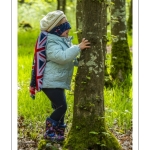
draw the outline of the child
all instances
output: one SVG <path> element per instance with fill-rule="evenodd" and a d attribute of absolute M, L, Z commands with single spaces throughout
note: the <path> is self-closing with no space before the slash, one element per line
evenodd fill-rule
<path fill-rule="evenodd" d="M 77 55 L 83 50 L 87 48 L 90 48 L 89 44 L 90 44 L 84 37 L 79 45 L 72 45 L 71 40 L 73 39 L 72 38 L 68 36 L 71 27 L 65 15 L 62 11 L 58 10 L 55 11 L 51 12 L 50 12 L 44 17 L 40 20 L 40 27 L 41 31 L 47 32 L 47 38 L 45 47 L 46 57 L 46 63 L 43 76 L 42 91 L 45 93 L 52 103 L 53 107 L 55 108 L 54 110 L 46 120 L 46 131 L 43 138 L 47 139 L 59 141 L 63 141 L 64 139 L 64 133 L 66 125 L 65 126 L 64 119 L 67 108 L 67 106 L 65 94 L 65 89 L 69 90 L 74 66 L 75 65 L 77 61 L 76 60 Z"/>

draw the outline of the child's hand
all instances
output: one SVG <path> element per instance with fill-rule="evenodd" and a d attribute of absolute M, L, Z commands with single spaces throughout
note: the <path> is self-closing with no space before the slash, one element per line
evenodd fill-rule
<path fill-rule="evenodd" d="M 89 40 L 87 40 L 84 38 L 83 38 L 81 43 L 79 45 L 80 49 L 82 50 L 86 48 L 90 48 L 89 44 L 91 43 L 87 41 Z"/>

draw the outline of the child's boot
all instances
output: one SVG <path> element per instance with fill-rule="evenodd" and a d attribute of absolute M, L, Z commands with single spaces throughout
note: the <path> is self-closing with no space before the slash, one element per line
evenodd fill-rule
<path fill-rule="evenodd" d="M 45 140 L 46 139 L 50 139 L 51 141 L 60 142 L 58 141 L 63 141 L 64 139 L 64 134 L 63 129 L 59 128 L 62 127 L 58 125 L 58 121 L 56 121 L 48 117 L 46 120 L 46 131 L 44 135 Z"/>
<path fill-rule="evenodd" d="M 58 122 L 48 117 L 46 120 L 46 130 L 44 136 L 45 139 L 50 139 L 51 141 L 55 141 L 57 138 L 57 136 L 55 132 L 56 132 L 56 127 L 58 126 Z"/>
<path fill-rule="evenodd" d="M 66 127 L 68 127 L 64 124 L 60 124 L 57 129 L 56 132 L 58 136 L 59 141 L 63 141 L 65 138 L 65 134 L 64 136 L 65 130 Z"/>

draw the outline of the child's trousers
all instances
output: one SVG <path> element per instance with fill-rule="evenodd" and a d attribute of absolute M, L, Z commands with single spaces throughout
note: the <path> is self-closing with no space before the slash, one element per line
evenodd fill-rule
<path fill-rule="evenodd" d="M 64 118 L 67 108 L 66 98 L 65 94 L 65 90 L 60 88 L 43 88 L 42 90 L 47 96 L 48 97 L 55 108 L 51 115 L 50 114 L 50 118 L 54 120 L 59 122 L 60 124 L 64 124 Z"/>

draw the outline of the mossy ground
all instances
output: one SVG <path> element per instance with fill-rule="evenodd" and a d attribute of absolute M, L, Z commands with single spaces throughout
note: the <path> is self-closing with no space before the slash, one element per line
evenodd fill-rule
<path fill-rule="evenodd" d="M 38 146 L 38 150 L 59 150 L 59 146 L 60 148 L 61 146 L 62 150 L 121 150 L 121 147 L 118 141 L 114 135 L 108 130 L 105 127 L 105 123 L 104 125 L 103 121 L 98 121 L 96 118 L 98 117 L 93 117 L 93 124 L 90 126 L 89 123 L 90 125 L 89 119 L 90 121 L 92 119 L 90 118 L 86 120 L 82 121 L 73 120 L 77 123 L 73 125 L 72 126 L 69 132 L 66 136 L 66 140 L 60 143 L 52 142 L 48 140 L 43 139 L 39 141 Z M 84 119 L 79 119 L 82 120 Z M 78 123 L 78 127 L 77 125 Z"/>
<path fill-rule="evenodd" d="M 62 147 L 63 142 L 52 142 L 49 140 L 41 139 L 38 144 L 38 150 L 59 150 L 60 148 L 61 147 Z"/>

